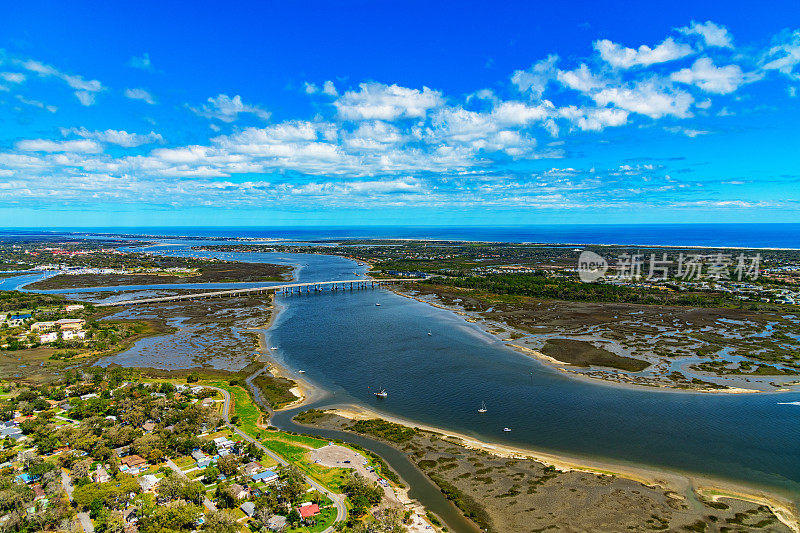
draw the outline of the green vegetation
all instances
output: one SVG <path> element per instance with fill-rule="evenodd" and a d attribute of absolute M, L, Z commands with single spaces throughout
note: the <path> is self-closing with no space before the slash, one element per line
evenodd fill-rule
<path fill-rule="evenodd" d="M 358 420 L 348 428 L 359 433 L 364 433 L 395 443 L 404 443 L 411 439 L 417 432 L 417 430 L 398 424 L 380 419 L 372 419 L 368 420 Z"/>
<path fill-rule="evenodd" d="M 628 303 L 652 305 L 669 305 L 703 307 L 740 307 L 742 303 L 731 299 L 721 293 L 678 292 L 671 290 L 660 290 L 653 288 L 620 286 L 598 283 L 583 283 L 574 278 L 546 273 L 532 273 L 530 274 L 491 274 L 484 276 L 437 278 L 423 282 L 427 284 L 466 288 L 493 294 L 525 296 L 544 299 L 555 299 L 571 301 Z"/>
<path fill-rule="evenodd" d="M 262 373 L 253 380 L 254 385 L 258 388 L 267 403 L 274 409 L 279 409 L 297 400 L 297 398 L 290 390 L 296 386 L 295 381 L 281 377 L 276 377 L 266 373 Z"/>
<path fill-rule="evenodd" d="M 440 488 L 441 492 L 459 508 L 468 517 L 475 521 L 483 530 L 491 530 L 491 520 L 488 514 L 480 504 L 470 496 L 461 491 L 439 474 L 429 472 L 427 476 Z"/>
<path fill-rule="evenodd" d="M 649 362 L 633 358 L 621 356 L 595 346 L 588 342 L 570 339 L 548 339 L 542 349 L 542 353 L 561 361 L 577 366 L 599 366 L 610 367 L 633 372 L 641 371 L 649 366 Z"/>

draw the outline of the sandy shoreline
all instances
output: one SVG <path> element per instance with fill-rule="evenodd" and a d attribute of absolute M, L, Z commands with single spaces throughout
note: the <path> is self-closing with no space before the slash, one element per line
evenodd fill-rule
<path fill-rule="evenodd" d="M 531 459 L 563 471 L 573 470 L 621 477 L 650 486 L 659 486 L 682 495 L 693 492 L 709 499 L 732 498 L 768 506 L 782 523 L 794 531 L 800 533 L 800 520 L 794 503 L 787 498 L 723 480 L 705 478 L 701 476 L 682 474 L 641 466 L 625 465 L 595 460 L 579 459 L 537 450 L 490 443 L 462 434 L 375 412 L 363 406 L 349 405 L 344 407 L 332 409 L 334 413 L 349 419 L 380 418 L 410 427 L 414 427 L 457 440 L 462 446 L 484 451 L 502 457 Z M 327 395 L 327 391 L 280 364 L 272 356 L 272 352 L 266 345 L 266 333 L 274 324 L 281 309 L 272 298 L 272 315 L 259 336 L 262 355 L 258 359 L 265 358 L 270 372 L 274 375 L 294 380 L 297 385 L 293 392 L 300 397 L 280 410 L 295 408 L 323 399 Z M 532 349 L 508 343 L 510 347 L 552 366 L 557 365 L 572 366 Z M 762 392 L 749 389 L 705 390 L 685 390 L 669 387 L 649 387 L 652 391 L 745 393 Z M 463 317 L 471 317 L 470 313 L 427 301 L 390 288 L 395 294 L 455 313 Z M 641 388 L 643 386 L 618 383 L 586 377 L 594 383 L 613 386 Z M 484 326 L 482 319 L 477 326 Z M 482 327 L 489 335 L 493 334 Z"/>
<path fill-rule="evenodd" d="M 723 389 L 709 388 L 693 388 L 689 389 L 663 385 L 647 385 L 599 378 L 587 375 L 564 367 L 578 368 L 571 364 L 546 355 L 537 350 L 517 344 L 515 342 L 500 338 L 490 330 L 490 322 L 477 314 L 463 309 L 446 306 L 404 292 L 396 287 L 387 287 L 394 293 L 402 297 L 411 299 L 444 310 L 449 311 L 463 317 L 465 321 L 477 325 L 482 331 L 504 342 L 505 345 L 525 355 L 530 356 L 549 366 L 567 374 L 573 379 L 585 380 L 598 384 L 616 387 L 630 388 L 669 392 L 715 394 L 742 394 L 788 392 L 797 392 L 790 389 L 779 389 L 768 391 L 738 387 L 728 387 Z M 493 324 L 498 327 L 502 327 L 517 332 L 513 327 L 506 324 Z M 622 371 L 620 375 L 627 375 Z"/>
<path fill-rule="evenodd" d="M 748 487 L 731 482 L 643 467 L 559 455 L 538 450 L 486 442 L 464 434 L 418 423 L 397 417 L 376 412 L 361 406 L 349 405 L 325 410 L 351 420 L 358 420 L 378 418 L 406 426 L 437 434 L 450 441 L 468 448 L 486 452 L 500 457 L 512 459 L 530 459 L 564 472 L 571 471 L 579 471 L 596 474 L 611 475 L 635 481 L 650 487 L 656 486 L 683 496 L 692 491 L 703 497 L 716 501 L 721 498 L 732 498 L 768 506 L 780 521 L 795 532 L 800 532 L 800 520 L 794 503 L 787 498 L 761 491 L 756 491 Z"/>

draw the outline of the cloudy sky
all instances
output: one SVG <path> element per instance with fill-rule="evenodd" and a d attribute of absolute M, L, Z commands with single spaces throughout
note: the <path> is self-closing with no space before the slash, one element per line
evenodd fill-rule
<path fill-rule="evenodd" d="M 769 9 L 742 9 L 733 2 L 622 3 L 599 11 L 597 2 L 444 3 L 418 2 L 258 2 L 224 6 L 199 3 L 18 2 L 6 5 L 0 29 L 0 226 L 373 224 L 482 224 L 712 222 L 800 222 L 800 9 L 795 1 L 771 2 Z"/>

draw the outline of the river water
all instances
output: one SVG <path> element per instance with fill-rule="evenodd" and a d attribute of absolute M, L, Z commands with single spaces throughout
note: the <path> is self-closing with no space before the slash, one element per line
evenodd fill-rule
<path fill-rule="evenodd" d="M 800 393 L 734 395 L 655 391 L 598 384 L 571 378 L 513 350 L 455 314 L 382 290 L 356 290 L 281 296 L 276 300 L 284 308 L 268 333 L 268 345 L 278 346 L 277 359 L 289 368 L 305 370 L 305 378 L 332 392 L 336 404 L 352 402 L 389 414 L 477 437 L 483 440 L 582 457 L 645 465 L 737 481 L 778 491 L 800 501 L 800 406 L 778 404 L 800 400 Z M 195 252 L 178 243 L 150 250 L 177 255 L 212 256 L 298 265 L 296 275 L 300 282 L 352 279 L 354 271 L 363 273 L 365 269 L 342 257 L 315 255 Z M 388 398 L 379 401 L 373 394 L 378 387 L 387 388 Z M 489 412 L 479 416 L 476 410 L 485 401 Z"/>

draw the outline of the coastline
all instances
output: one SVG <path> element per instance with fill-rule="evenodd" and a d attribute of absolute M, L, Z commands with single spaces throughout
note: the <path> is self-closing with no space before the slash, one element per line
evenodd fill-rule
<path fill-rule="evenodd" d="M 449 442 L 504 458 L 533 460 L 562 472 L 575 471 L 625 478 L 650 487 L 656 487 L 673 492 L 684 499 L 692 493 L 715 502 L 721 498 L 731 498 L 768 506 L 779 520 L 793 531 L 800 532 L 800 516 L 793 501 L 781 496 L 723 480 L 674 472 L 643 466 L 626 465 L 598 460 L 572 457 L 534 449 L 487 442 L 464 434 L 429 425 L 420 424 L 398 417 L 377 412 L 363 406 L 350 404 L 345 406 L 333 406 L 322 410 L 354 421 L 378 418 L 408 427 L 436 434 Z"/>
<path fill-rule="evenodd" d="M 645 466 L 628 465 L 591 459 L 581 459 L 544 451 L 493 443 L 441 428 L 423 425 L 397 417 L 376 412 L 360 405 L 351 404 L 346 406 L 332 406 L 317 405 L 316 407 L 353 420 L 368 418 L 380 418 L 406 426 L 422 429 L 450 439 L 457 439 L 457 444 L 503 457 L 530 459 L 563 471 L 581 471 L 594 474 L 617 476 L 650 486 L 656 486 L 673 491 L 681 497 L 702 497 L 715 501 L 721 498 L 731 498 L 768 506 L 779 520 L 794 531 L 800 533 L 800 521 L 795 503 L 790 499 L 776 494 L 720 479 L 713 479 L 689 473 L 678 473 Z M 273 299 L 273 313 L 259 336 L 261 348 L 260 360 L 266 363 L 270 372 L 294 380 L 297 384 L 298 400 L 276 411 L 302 408 L 306 405 L 315 404 L 329 396 L 325 389 L 298 375 L 297 372 L 278 362 L 266 344 L 268 331 L 275 323 L 282 308 Z M 485 321 L 467 311 L 456 309 L 402 293 L 395 287 L 386 287 L 396 294 L 455 313 L 468 322 L 474 323 L 489 335 L 497 336 L 487 330 Z M 544 355 L 535 350 L 511 344 L 507 345 L 565 373 L 569 370 L 559 367 L 572 365 Z M 668 392 L 711 392 L 740 393 L 761 392 L 748 390 L 689 390 L 672 387 L 648 387 L 649 390 Z M 644 387 L 640 385 L 621 383 L 584 376 L 570 375 L 575 378 L 590 380 L 596 384 L 623 387 Z M 265 424 L 272 425 L 268 419 Z"/>
<path fill-rule="evenodd" d="M 497 334 L 492 331 L 490 326 L 501 326 L 514 332 L 522 333 L 507 324 L 492 323 L 476 313 L 459 308 L 454 308 L 424 299 L 405 292 L 397 286 L 387 286 L 386 288 L 399 296 L 410 299 L 444 310 L 451 312 L 461 317 L 467 322 L 476 325 L 485 333 L 502 342 L 508 347 L 522 354 L 533 358 L 545 365 L 566 374 L 571 378 L 608 386 L 666 392 L 714 394 L 742 394 L 796 392 L 788 388 L 782 388 L 769 391 L 739 387 L 727 387 L 723 389 L 711 388 L 684 388 L 662 384 L 649 384 L 630 382 L 623 379 L 629 374 L 622 371 L 615 371 L 614 375 L 618 379 L 610 379 L 591 376 L 566 367 L 582 368 L 546 355 L 537 350 L 517 344 L 512 340 L 500 338 Z"/>

